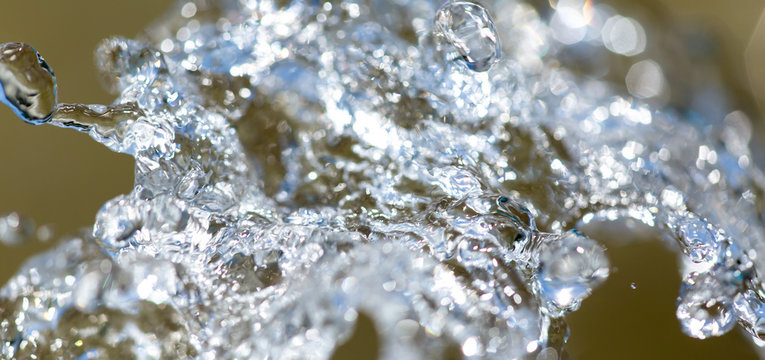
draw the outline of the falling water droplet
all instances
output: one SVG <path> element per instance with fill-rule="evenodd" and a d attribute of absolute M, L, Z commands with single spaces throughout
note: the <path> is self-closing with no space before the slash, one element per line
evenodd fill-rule
<path fill-rule="evenodd" d="M 680 321 L 683 332 L 692 337 L 703 339 L 714 336 L 719 336 L 727 332 L 735 325 L 736 319 L 734 313 L 732 296 L 736 293 L 737 289 L 735 285 L 723 279 L 731 277 L 725 270 L 696 273 L 692 273 L 682 282 L 676 314 Z"/>
<path fill-rule="evenodd" d="M 20 43 L 5 43 L 0 45 L 0 101 L 9 106 L 17 116 L 28 123 L 38 125 L 49 121 L 57 105 L 56 80 L 52 70 L 35 49 L 28 45 Z"/>
<path fill-rule="evenodd" d="M 487 71 L 501 56 L 499 40 L 494 24 L 486 9 L 481 5 L 465 1 L 447 1 L 438 11 L 435 18 L 435 35 L 444 39 L 451 44 L 466 62 L 470 69 L 479 72 Z"/>
<path fill-rule="evenodd" d="M 596 286 L 605 281 L 609 274 L 609 264 L 603 248 L 593 240 L 572 231 L 564 234 L 556 241 L 546 244 L 540 255 L 539 289 L 540 294 L 547 304 L 549 310 L 556 312 L 563 312 L 576 310 L 580 305 L 582 300 L 588 296 Z"/>

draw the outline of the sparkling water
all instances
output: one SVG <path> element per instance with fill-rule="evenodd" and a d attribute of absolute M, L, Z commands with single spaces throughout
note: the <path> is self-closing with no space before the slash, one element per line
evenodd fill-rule
<path fill-rule="evenodd" d="M 740 323 L 759 345 L 765 340 L 765 294 L 758 276 L 763 269 L 765 176 L 754 165 L 748 146 L 751 128 L 744 114 L 721 107 L 695 112 L 660 105 L 666 86 L 659 63 L 641 61 L 626 76 L 626 88 L 636 99 L 603 79 L 596 60 L 612 53 L 630 57 L 646 50 L 646 33 L 638 22 L 586 1 L 559 1 L 551 16 L 542 18 L 530 4 L 509 0 L 431 2 L 427 0 L 314 2 L 254 0 L 180 1 L 139 39 L 109 38 L 96 51 L 97 66 L 116 99 L 111 105 L 57 104 L 54 73 L 29 44 L 3 44 L 0 68 L 3 102 L 25 121 L 79 130 L 112 150 L 135 157 L 135 188 L 103 205 L 90 232 L 62 240 L 55 249 L 30 259 L 0 291 L 0 352 L 4 357 L 157 358 L 328 358 L 352 335 L 356 323 L 370 318 L 379 342 L 380 359 L 439 358 L 459 351 L 466 358 L 549 358 L 563 354 L 568 332 L 563 315 L 578 308 L 611 271 L 604 246 L 576 230 L 629 218 L 657 230 L 682 259 L 683 281 L 676 314 L 686 334 L 699 338 L 719 336 Z M 17 244 L 35 231 L 16 214 L 0 218 L 0 240 Z M 581 66 L 576 74 L 563 66 Z"/>

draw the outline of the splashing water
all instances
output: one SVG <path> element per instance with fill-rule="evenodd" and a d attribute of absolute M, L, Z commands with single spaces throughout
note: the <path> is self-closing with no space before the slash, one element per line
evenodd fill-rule
<path fill-rule="evenodd" d="M 555 43 L 549 27 L 529 5 L 511 0 L 446 3 L 439 8 L 425 0 L 405 0 L 383 6 L 377 0 L 328 2 L 221 1 L 180 2 L 139 40 L 109 38 L 98 47 L 96 61 L 107 88 L 119 95 L 112 105 L 56 104 L 56 80 L 46 63 L 26 44 L 5 44 L 0 65 L 3 99 L 24 121 L 80 130 L 114 151 L 132 155 L 136 162 L 135 189 L 102 205 L 90 234 L 62 241 L 56 249 L 29 260 L 0 291 L 0 352 L 4 357 L 267 358 L 328 358 L 351 333 L 359 317 L 372 319 L 383 359 L 430 359 L 459 349 L 466 358 L 546 358 L 564 354 L 567 330 L 563 316 L 577 307 L 610 273 L 604 248 L 571 228 L 631 218 L 659 230 L 683 259 L 683 283 L 676 313 L 686 333 L 699 338 L 721 335 L 739 323 L 761 344 L 765 320 L 758 254 L 764 252 L 763 200 L 765 177 L 751 162 L 746 136 L 735 136 L 747 124 L 740 114 L 700 126 L 669 110 L 660 112 L 621 96 L 602 80 L 582 79 L 561 67 L 559 60 L 576 40 L 596 42 L 601 31 L 587 22 L 559 22 L 584 33 Z"/>

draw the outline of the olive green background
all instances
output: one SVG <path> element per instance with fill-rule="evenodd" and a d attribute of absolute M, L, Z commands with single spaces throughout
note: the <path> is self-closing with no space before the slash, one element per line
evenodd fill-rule
<path fill-rule="evenodd" d="M 680 282 L 675 263 L 677 257 L 667 251 L 655 240 L 627 246 L 609 246 L 608 253 L 615 270 L 608 281 L 584 302 L 582 309 L 568 317 L 571 328 L 569 352 L 576 359 L 741 359 L 754 358 L 752 347 L 738 330 L 718 339 L 699 341 L 683 336 L 674 315 L 674 306 Z M 130 157 L 113 153 L 83 134 L 47 126 L 33 127 L 15 118 L 9 109 L 2 107 L 0 111 L 0 214 L 15 210 L 31 217 L 39 224 L 52 224 L 58 236 L 72 233 L 92 223 L 97 210 L 107 200 L 129 191 L 133 184 L 133 164 Z M 5 0 L 0 7 L 0 42 L 26 42 L 36 47 L 54 69 L 59 83 L 59 101 L 108 104 L 113 99 L 99 85 L 92 59 L 93 50 L 101 39 L 113 35 L 133 37 L 169 6 L 170 0 L 103 1 L 99 0 L 25 1 Z M 765 24 L 757 25 L 765 3 L 760 0 L 647 0 L 643 1 L 613 0 L 614 6 L 624 14 L 644 21 L 651 18 L 704 24 L 714 30 L 720 41 L 720 63 L 729 86 L 735 95 L 755 105 L 764 98 L 765 66 L 759 66 L 765 57 Z M 0 247 L 0 283 L 4 283 L 26 258 L 50 245 L 36 243 L 17 248 Z M 349 354 L 369 354 L 374 343 L 361 340 L 347 344 L 344 351 Z M 747 110 L 755 118 L 760 118 L 756 105 Z M 750 45 L 748 40 L 755 34 L 755 42 Z"/>

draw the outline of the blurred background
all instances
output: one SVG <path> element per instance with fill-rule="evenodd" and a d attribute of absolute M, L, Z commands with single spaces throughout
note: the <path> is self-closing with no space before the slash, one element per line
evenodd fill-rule
<path fill-rule="evenodd" d="M 644 241 L 625 246 L 609 247 L 609 257 L 615 270 L 607 282 L 585 301 L 581 310 L 568 316 L 571 332 L 568 350 L 575 359 L 611 358 L 628 359 L 709 359 L 713 358 L 740 359 L 757 358 L 748 339 L 736 329 L 723 337 L 703 341 L 691 339 L 682 334 L 674 314 L 680 279 L 677 273 L 676 256 L 664 249 L 658 241 Z M 129 156 L 113 153 L 83 134 L 47 126 L 33 127 L 15 118 L 9 109 L 0 106 L 0 215 L 16 211 L 52 231 L 55 239 L 91 225 L 100 206 L 112 197 L 129 192 L 133 184 L 133 162 Z M 679 39 L 692 39 L 695 31 L 709 40 L 711 56 L 699 64 L 691 57 L 685 67 L 664 67 L 664 77 L 693 85 L 698 72 L 716 72 L 730 95 L 727 110 L 741 109 L 755 122 L 754 137 L 763 137 L 761 122 L 765 100 L 765 23 L 762 17 L 765 4 L 762 0 L 737 0 L 733 2 L 714 0 L 606 0 L 618 13 L 636 19 L 646 30 L 648 43 L 671 41 L 662 36 L 664 30 L 693 33 Z M 114 98 L 100 87 L 91 54 L 101 39 L 114 35 L 134 37 L 169 6 L 172 0 L 141 0 L 121 1 L 69 0 L 65 1 L 5 1 L 0 12 L 0 42 L 23 42 L 33 45 L 54 69 L 59 85 L 59 102 L 108 104 Z M 55 241 L 37 241 L 18 247 L 0 246 L 0 283 L 4 283 L 27 258 L 51 246 Z M 762 162 L 763 150 L 756 147 L 753 155 Z M 343 348 L 349 354 L 370 353 Z M 684 95 L 675 91 L 670 95 L 674 100 Z M 347 346 L 363 346 L 364 342 L 354 341 Z M 540 0 L 553 6 L 558 0 Z M 654 59 L 662 65 L 662 53 Z"/>

